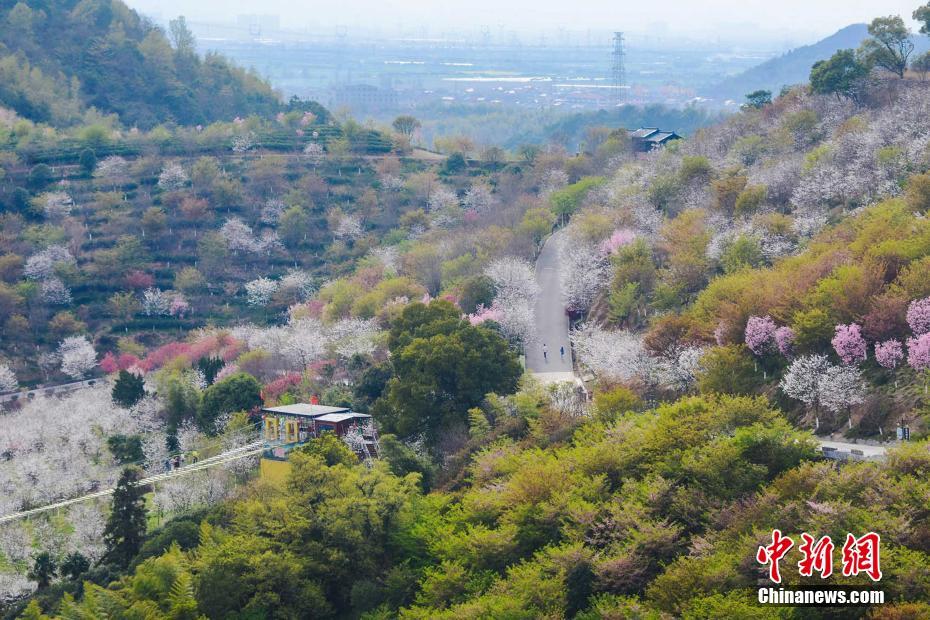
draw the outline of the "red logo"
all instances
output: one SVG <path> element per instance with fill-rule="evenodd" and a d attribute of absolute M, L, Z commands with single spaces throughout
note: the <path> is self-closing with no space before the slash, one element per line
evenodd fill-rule
<path fill-rule="evenodd" d="M 842 575 L 847 577 L 865 573 L 874 581 L 879 581 L 882 576 L 880 565 L 880 537 L 878 533 L 870 532 L 858 538 L 849 532 L 842 550 Z M 835 546 L 829 535 L 818 539 L 805 532 L 800 535 L 802 542 L 798 548 L 803 558 L 798 562 L 800 576 L 812 576 L 816 570 L 823 579 L 833 574 L 833 554 Z M 756 558 L 758 562 L 769 567 L 769 579 L 775 583 L 781 583 L 779 563 L 794 545 L 794 540 L 784 535 L 776 528 L 772 533 L 772 544 L 758 547 Z"/>

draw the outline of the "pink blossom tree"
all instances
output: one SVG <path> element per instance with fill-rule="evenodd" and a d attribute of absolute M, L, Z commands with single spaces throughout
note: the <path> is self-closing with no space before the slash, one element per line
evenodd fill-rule
<path fill-rule="evenodd" d="M 919 300 L 915 300 L 909 305 L 906 316 L 907 321 L 914 334 L 918 336 L 930 332 L 930 297 Z"/>
<path fill-rule="evenodd" d="M 775 343 L 780 353 L 788 358 L 793 352 L 793 346 L 796 336 L 796 335 L 793 329 L 787 326 L 777 328 L 774 334 Z"/>
<path fill-rule="evenodd" d="M 748 319 L 745 331 L 745 342 L 751 351 L 757 355 L 763 355 L 769 351 L 774 340 L 776 329 L 776 325 L 770 316 L 759 317 L 752 316 Z"/>
<path fill-rule="evenodd" d="M 889 369 L 894 369 L 904 359 L 904 352 L 901 342 L 897 340 L 892 339 L 875 345 L 875 357 L 877 362 L 883 367 Z"/>
<path fill-rule="evenodd" d="M 601 251 L 605 254 L 615 254 L 624 246 L 632 242 L 636 237 L 636 233 L 628 228 L 624 228 L 614 230 L 610 237 L 602 242 L 600 246 Z"/>
<path fill-rule="evenodd" d="M 865 340 L 861 334 L 861 329 L 858 324 L 852 323 L 848 325 L 837 325 L 835 328 L 835 335 L 831 342 L 837 354 L 845 365 L 850 365 L 858 364 L 867 358 L 867 346 Z"/>
<path fill-rule="evenodd" d="M 930 369 L 930 333 L 926 333 L 917 337 L 908 339 L 907 343 L 908 355 L 908 364 L 917 371 L 922 371 Z"/>

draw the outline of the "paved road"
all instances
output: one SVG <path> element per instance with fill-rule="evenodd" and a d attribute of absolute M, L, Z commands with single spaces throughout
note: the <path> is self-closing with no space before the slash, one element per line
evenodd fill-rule
<path fill-rule="evenodd" d="M 527 344 L 526 351 L 526 368 L 543 379 L 573 381 L 569 336 L 569 322 L 564 305 L 559 278 L 559 247 L 564 237 L 564 231 L 559 231 L 552 235 L 546 242 L 536 264 L 536 276 L 540 291 L 535 310 L 536 333 L 534 341 Z M 544 343 L 548 350 L 548 359 L 544 359 L 543 352 Z M 560 347 L 564 347 L 565 351 L 564 359 L 560 355 Z"/>
<path fill-rule="evenodd" d="M 887 453 L 887 447 L 881 446 L 832 441 L 828 440 L 820 440 L 819 442 L 825 456 L 839 460 L 884 460 Z"/>

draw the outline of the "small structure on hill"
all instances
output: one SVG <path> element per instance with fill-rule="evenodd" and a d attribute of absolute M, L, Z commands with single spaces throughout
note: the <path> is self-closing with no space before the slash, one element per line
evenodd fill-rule
<path fill-rule="evenodd" d="M 630 135 L 634 152 L 649 152 L 662 147 L 673 141 L 683 138 L 674 131 L 663 131 L 658 128 L 652 127 L 644 127 L 633 131 Z"/>
<path fill-rule="evenodd" d="M 263 434 L 265 446 L 264 458 L 280 460 L 285 460 L 289 451 L 326 432 L 330 432 L 343 439 L 363 461 L 378 456 L 377 435 L 370 415 L 351 411 L 345 407 L 336 407 L 305 403 L 262 408 L 263 426 Z"/>

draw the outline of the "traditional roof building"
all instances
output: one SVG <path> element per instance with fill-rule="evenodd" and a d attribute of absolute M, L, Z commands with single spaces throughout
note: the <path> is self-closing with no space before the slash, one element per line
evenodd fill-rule
<path fill-rule="evenodd" d="M 683 138 L 674 131 L 663 131 L 654 127 L 644 127 L 631 132 L 632 147 L 634 152 L 648 152 L 664 146 L 673 141 Z"/>

